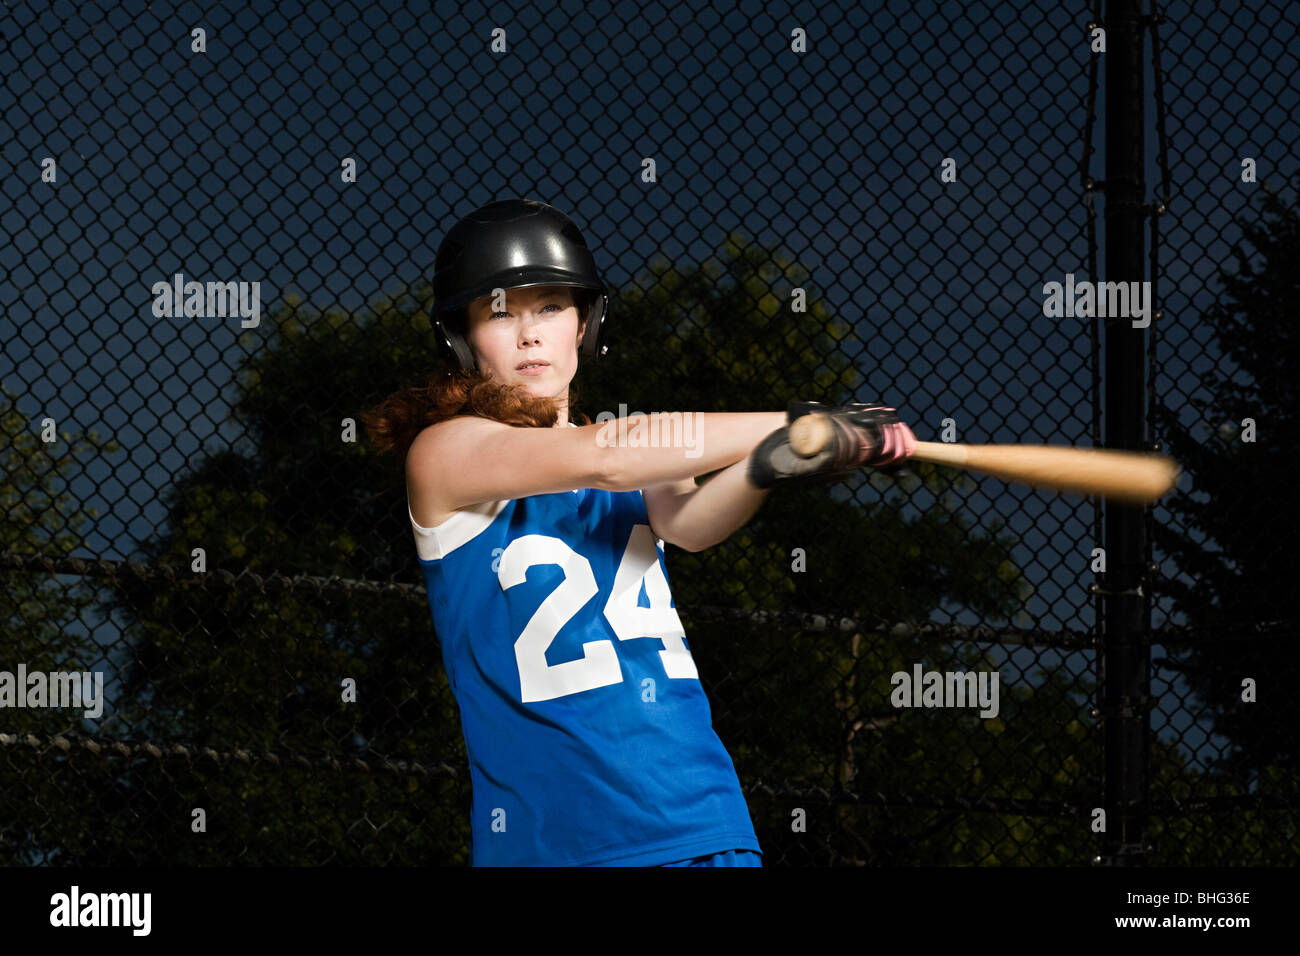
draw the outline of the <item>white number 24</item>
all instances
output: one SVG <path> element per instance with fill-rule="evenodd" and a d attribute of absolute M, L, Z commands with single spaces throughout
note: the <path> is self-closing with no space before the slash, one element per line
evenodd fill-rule
<path fill-rule="evenodd" d="M 549 700 L 621 682 L 624 678 L 613 642 L 606 639 L 584 642 L 582 658 L 552 665 L 546 662 L 546 651 L 563 626 L 599 591 L 589 561 L 557 537 L 533 534 L 514 539 L 499 557 L 498 578 L 503 590 L 525 583 L 527 569 L 537 565 L 559 565 L 565 579 L 542 601 L 514 645 L 523 703 Z M 603 613 L 619 641 L 647 638 L 660 639 L 665 647 L 659 653 L 667 678 L 698 678 L 696 667 L 683 641 L 685 633 L 675 608 L 671 606 L 671 596 L 649 525 L 634 524 Z M 643 583 L 651 606 L 647 608 L 637 604 Z"/>

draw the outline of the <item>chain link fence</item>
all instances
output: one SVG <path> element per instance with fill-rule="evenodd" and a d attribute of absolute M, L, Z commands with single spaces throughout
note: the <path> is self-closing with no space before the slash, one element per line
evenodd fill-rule
<path fill-rule="evenodd" d="M 734 759 L 768 865 L 1294 864 L 1297 860 L 1296 668 L 1288 543 L 1300 524 L 1283 488 L 1300 453 L 1299 348 L 1283 309 L 1298 285 L 1296 7 L 1033 5 L 836 4 L 805 13 L 762 6 L 557 5 L 555 9 L 287 3 L 242 7 L 7 3 L 0 15 L 2 158 L 0 300 L 3 539 L 0 543 L 0 860 L 9 865 L 465 864 L 471 791 L 459 722 L 423 591 L 399 476 L 366 443 L 357 415 L 397 388 L 422 383 L 443 359 L 429 321 L 433 256 L 444 231 L 465 212 L 498 197 L 542 198 L 581 224 L 610 290 L 609 354 L 578 370 L 578 411 L 774 411 L 795 400 L 888 402 L 923 440 L 1102 446 L 1119 420 L 1184 465 L 1176 492 L 1126 518 L 1104 502 L 915 462 L 903 472 L 772 494 L 748 526 L 706 552 L 667 551 L 669 579 L 721 738 Z M 1123 211 L 1141 217 L 1151 326 L 1130 334 L 1113 317 L 1049 314 L 1047 284 L 1101 282 Z M 990 696 L 969 707 L 900 706 L 899 687 L 928 673 L 979 673 Z M 1109 350 L 1137 341 L 1137 404 L 1116 404 Z M 1114 176 L 1121 115 L 1147 138 L 1127 172 Z M 1127 88 L 1110 74 L 1127 29 L 1138 52 Z M 1112 601 L 1139 609 L 1141 628 L 1108 632 Z M 1126 182 L 1142 208 L 1115 197 Z"/>

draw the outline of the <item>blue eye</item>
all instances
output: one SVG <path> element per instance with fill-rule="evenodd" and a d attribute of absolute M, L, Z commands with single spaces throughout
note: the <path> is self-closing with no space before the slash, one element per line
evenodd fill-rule
<path fill-rule="evenodd" d="M 492 312 L 489 317 L 492 319 L 502 316 L 508 315 L 508 313 L 504 311 Z M 563 310 L 562 306 L 556 303 L 550 303 L 541 310 L 552 308 Z"/>

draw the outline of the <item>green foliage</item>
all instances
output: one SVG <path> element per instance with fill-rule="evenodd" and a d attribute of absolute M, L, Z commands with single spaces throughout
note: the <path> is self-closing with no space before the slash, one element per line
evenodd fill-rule
<path fill-rule="evenodd" d="M 81 508 L 67 491 L 56 490 L 77 468 L 80 460 L 94 453 L 111 454 L 121 449 L 115 442 L 101 440 L 97 434 L 77 435 L 59 431 L 57 442 L 47 444 L 17 406 L 14 394 L 0 387 L 0 499 L 8 519 L 0 524 L 0 553 L 61 557 L 71 555 L 81 541 L 79 531 L 98 514 L 94 509 Z M 5 658 L 0 668 L 12 670 L 21 661 L 32 671 L 88 669 L 100 652 L 66 629 L 94 604 L 94 591 L 80 578 L 28 572 L 8 572 L 0 613 Z M 71 712 L 14 710 L 6 715 L 6 729 L 51 732 L 70 729 L 80 722 Z"/>
<path fill-rule="evenodd" d="M 81 531 L 98 513 L 93 509 L 80 507 L 65 485 L 87 457 L 117 453 L 121 446 L 94 433 L 78 434 L 58 430 L 56 443 L 41 440 L 42 423 L 30 421 L 17 404 L 18 397 L 0 385 L 0 499 L 7 519 L 0 523 L 0 553 L 69 557 L 81 543 Z M 82 671 L 94 669 L 103 651 L 75 629 L 97 600 L 91 581 L 75 576 L 7 569 L 0 593 L 0 669 L 15 673 L 21 662 L 29 672 Z M 0 768 L 5 768 L 6 785 L 0 791 L 0 865 L 17 865 L 35 861 L 33 834 L 41 821 L 56 821 L 65 807 L 66 781 L 48 762 L 23 773 L 33 758 L 8 748 L 0 749 Z M 83 710 L 48 708 L 4 708 L 0 733 L 54 735 L 81 731 Z"/>

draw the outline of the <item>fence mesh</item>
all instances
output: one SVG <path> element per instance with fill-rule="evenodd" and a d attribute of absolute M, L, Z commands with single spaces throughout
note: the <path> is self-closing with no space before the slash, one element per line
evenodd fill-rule
<path fill-rule="evenodd" d="M 1142 11 L 1142 103 L 1106 97 L 1112 11 L 1091 5 L 920 4 L 821 4 L 813 15 L 761 5 L 562 4 L 524 10 L 380 2 L 361 5 L 7 4 L 0 18 L 0 215 L 1 471 L 0 718 L 0 861 L 9 864 L 464 864 L 471 790 L 460 727 L 415 557 L 402 484 L 356 426 L 360 412 L 397 388 L 423 382 L 442 358 L 429 319 L 433 255 L 445 230 L 469 209 L 508 195 L 544 199 L 580 223 L 611 293 L 607 355 L 578 369 L 578 410 L 772 411 L 795 400 L 888 402 L 924 441 L 1103 446 L 1105 417 L 1144 411 L 1105 406 L 1103 351 L 1117 327 L 1098 316 L 1047 315 L 1045 284 L 1104 280 L 1106 119 L 1115 109 L 1142 110 L 1144 228 L 1154 315 L 1146 335 L 1146 438 L 1184 466 L 1177 489 L 1145 512 L 1142 740 L 1123 765 L 1140 774 L 1145 831 L 1122 855 L 1155 864 L 1295 864 L 1297 791 L 1295 629 L 1287 545 L 1300 523 L 1283 486 L 1300 456 L 1300 348 L 1282 309 L 1298 289 L 1296 7 L 1281 2 L 1227 12 L 1184 2 Z M 1106 503 L 914 461 L 905 471 L 774 493 L 746 526 L 714 549 L 666 552 L 671 585 L 721 738 L 733 757 L 768 865 L 1084 865 L 1112 858 L 1096 810 L 1109 808 L 1104 654 Z M 996 673 L 997 708 L 896 707 L 894 674 Z M 35 697 L 43 675 L 87 672 L 102 680 L 101 713 Z M 170 314 L 171 287 L 232 282 L 240 309 L 218 314 L 203 300 Z"/>

